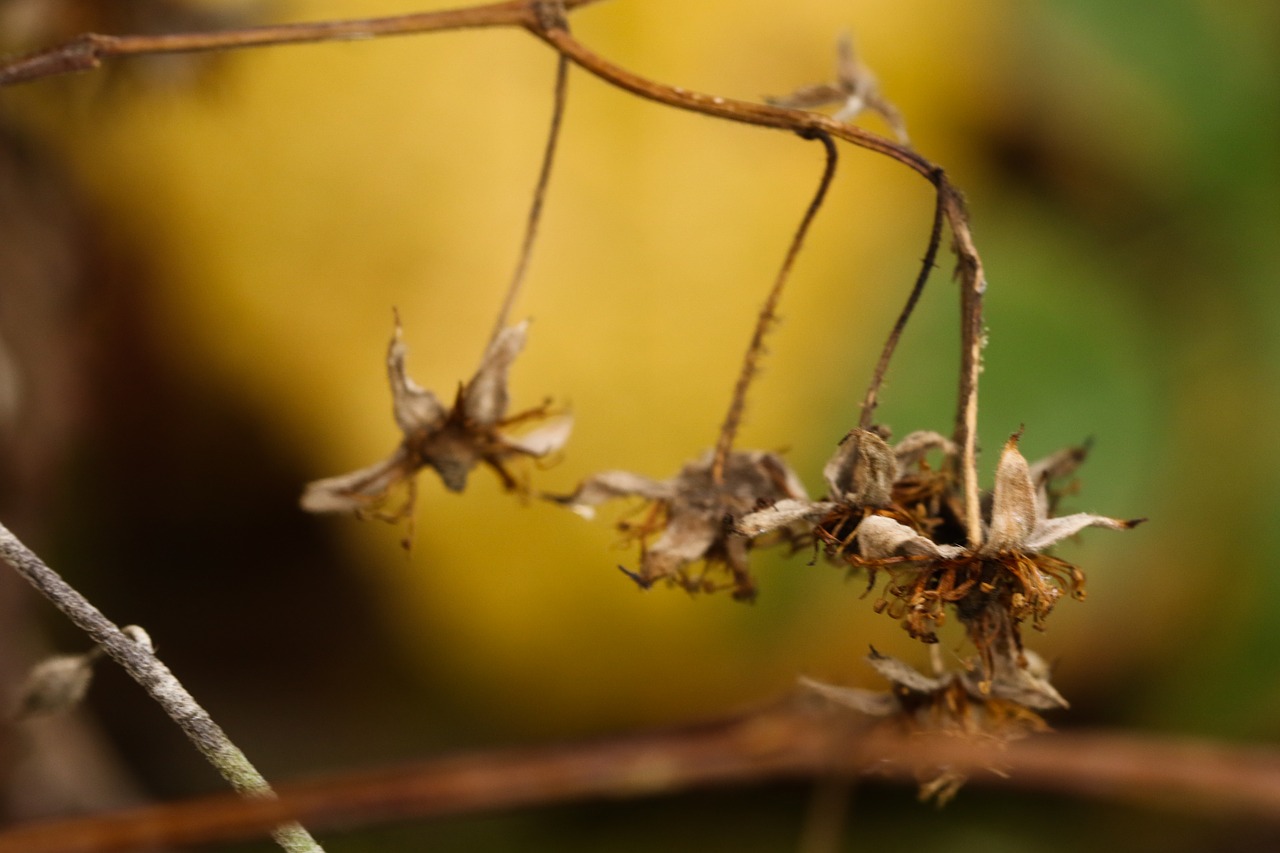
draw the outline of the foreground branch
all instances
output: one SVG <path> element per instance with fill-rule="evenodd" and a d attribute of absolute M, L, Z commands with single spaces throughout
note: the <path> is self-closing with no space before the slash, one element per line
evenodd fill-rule
<path fill-rule="evenodd" d="M 0 556 L 83 631 L 154 698 L 207 759 L 240 795 L 260 799 L 275 796 L 270 785 L 164 664 L 144 645 L 136 642 L 113 623 L 12 534 L 0 523 Z M 279 845 L 291 853 L 315 853 L 321 849 L 302 826 L 281 820 L 268 827 Z M 18 851 L 22 846 L 10 847 L 0 842 L 0 849 Z"/>
<path fill-rule="evenodd" d="M 906 781 L 944 767 L 970 776 L 973 782 L 1196 810 L 1207 815 L 1280 820 L 1280 750 L 1102 732 L 1041 735 L 1003 747 L 953 736 L 905 734 L 893 727 L 868 728 L 862 718 L 783 707 L 687 729 L 644 733 L 587 743 L 470 753 L 412 766 L 341 776 L 282 789 L 277 800 L 250 801 L 218 796 L 99 817 L 20 827 L 0 834 L 0 853 L 99 852 L 128 850 L 139 844 L 176 845 L 250 838 L 283 820 L 300 819 L 317 826 L 349 828 L 391 821 L 501 810 L 591 799 L 637 797 L 772 780 L 848 777 L 870 774 Z"/>

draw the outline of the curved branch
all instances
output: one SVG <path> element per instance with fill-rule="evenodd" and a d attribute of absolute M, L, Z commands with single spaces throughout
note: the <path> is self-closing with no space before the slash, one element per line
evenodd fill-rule
<path fill-rule="evenodd" d="M 784 287 L 810 227 L 825 198 L 834 176 L 837 163 L 837 150 L 830 136 L 821 130 L 806 138 L 816 138 L 822 142 L 826 159 L 817 189 L 804 213 L 764 304 L 761 309 L 732 394 L 730 405 L 717 439 L 711 471 L 712 481 L 717 485 L 723 482 L 724 471 L 744 410 L 747 391 L 757 371 L 764 349 L 764 339 L 777 314 L 777 307 Z"/>
<path fill-rule="evenodd" d="M 963 201 L 942 170 L 909 147 L 825 115 L 699 93 L 649 80 L 615 65 L 582 45 L 559 23 L 558 12 L 577 9 L 599 0 L 556 0 L 556 15 L 548 15 L 548 0 L 509 0 L 484 6 L 370 19 L 281 25 L 212 32 L 145 36 L 116 36 L 86 34 L 63 45 L 0 64 L 0 87 L 61 74 L 98 68 L 105 59 L 121 56 L 184 52 L 396 36 L 465 28 L 521 26 L 587 71 L 610 84 L 657 103 L 721 119 L 794 132 L 809 138 L 822 133 L 891 158 L 913 170 L 936 186 L 952 234 L 961 285 L 962 355 L 954 439 L 960 449 L 959 466 L 969 547 L 978 547 L 982 538 L 976 458 L 977 391 L 984 343 L 982 300 L 986 285 L 982 264 L 970 232 Z"/>
<path fill-rule="evenodd" d="M 287 24 L 215 31 L 152 35 L 111 35 L 87 33 L 60 45 L 21 57 L 0 65 L 0 87 L 34 81 L 47 77 L 98 69 L 105 60 L 128 56 L 197 52 L 292 44 L 361 40 L 467 28 L 517 26 L 538 27 L 537 3 L 526 0 L 509 0 L 482 6 L 375 18 Z M 573 9 L 592 4 L 600 0 L 564 0 L 565 9 Z"/>
<path fill-rule="evenodd" d="M 879 776 L 910 783 L 941 768 L 970 776 L 971 783 L 1048 791 L 1100 799 L 1197 810 L 1203 814 L 1277 821 L 1280 817 L 1280 750 L 1111 732 L 1040 735 L 1002 746 L 989 740 L 904 732 L 893 726 L 868 727 L 864 718 L 849 714 L 821 714 L 797 707 L 781 707 L 685 729 L 646 732 L 584 743 L 475 752 L 402 767 L 356 773 L 281 788 L 279 800 L 243 801 L 221 796 L 132 810 L 111 815 L 24 826 L 0 833 L 0 852 L 27 853 L 125 851 L 142 844 L 181 845 L 255 837 L 282 820 L 301 819 L 318 826 L 346 827 L 602 798 L 631 798 L 775 780 Z"/>

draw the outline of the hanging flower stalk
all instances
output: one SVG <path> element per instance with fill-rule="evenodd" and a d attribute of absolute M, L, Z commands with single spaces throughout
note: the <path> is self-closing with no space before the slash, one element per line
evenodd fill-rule
<path fill-rule="evenodd" d="M 807 496 L 799 479 L 776 453 L 732 449 L 745 407 L 746 393 L 758 369 L 767 332 L 775 320 L 779 299 L 804 239 L 833 179 L 837 156 L 831 137 L 822 132 L 813 135 L 824 144 L 826 162 L 819 186 L 804 215 L 760 313 L 714 449 L 685 465 L 675 477 L 661 481 L 622 471 L 606 471 L 585 479 L 571 495 L 548 497 L 590 518 L 596 505 L 615 498 L 638 497 L 648 502 L 639 522 L 624 521 L 619 527 L 627 537 L 640 541 L 641 555 L 638 570 L 622 570 L 645 590 L 661 579 L 690 592 L 709 592 L 728 587 L 737 600 L 753 601 L 758 587 L 748 568 L 748 550 L 788 538 L 788 531 L 776 528 L 768 538 L 741 535 L 733 526 L 733 520 L 757 508 L 789 500 L 805 500 Z"/>
<path fill-rule="evenodd" d="M 349 512 L 393 522 L 412 517 L 416 499 L 416 474 L 423 468 L 433 468 L 449 491 L 463 492 L 471 469 L 482 463 L 495 472 L 507 490 L 522 490 L 521 484 L 508 468 L 509 461 L 521 457 L 544 458 L 560 450 L 570 437 L 572 417 L 553 411 L 549 403 L 508 416 L 508 371 L 527 338 L 528 321 L 508 327 L 509 315 L 526 278 L 559 139 L 567 96 L 568 60 L 561 55 L 557 60 L 551 123 L 516 266 L 505 292 L 490 339 L 475 375 L 459 387 L 452 406 L 445 406 L 435 394 L 417 385 L 405 372 L 406 352 L 398 312 L 387 356 L 388 376 L 392 393 L 394 418 L 403 435 L 400 443 L 388 459 L 354 472 L 309 483 L 300 502 L 310 512 Z M 520 435 L 512 429 L 542 421 L 544 425 Z M 405 494 L 398 506 L 392 506 L 401 489 Z M 564 26 L 562 7 L 557 25 Z"/>

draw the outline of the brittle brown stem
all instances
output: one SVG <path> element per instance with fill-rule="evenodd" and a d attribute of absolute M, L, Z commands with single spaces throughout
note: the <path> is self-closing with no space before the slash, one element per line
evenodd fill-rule
<path fill-rule="evenodd" d="M 733 393 L 728 411 L 721 427 L 715 450 L 711 472 L 713 482 L 718 485 L 723 482 L 724 469 L 744 411 L 746 394 L 752 380 L 756 374 L 764 348 L 764 339 L 777 314 L 777 307 L 783 289 L 809 229 L 823 201 L 833 179 L 838 157 L 835 145 L 828 133 L 819 130 L 805 133 L 806 138 L 815 138 L 823 143 L 826 157 L 824 169 L 814 196 L 807 207 L 765 302 L 760 311 Z"/>
<path fill-rule="evenodd" d="M 567 85 L 569 61 L 564 55 L 558 55 L 557 62 L 552 117 L 539 174 L 527 220 L 526 227 L 517 263 L 498 314 L 489 342 L 491 347 L 507 324 L 511 310 L 523 284 L 538 231 L 544 201 L 558 144 L 567 96 Z"/>
<path fill-rule="evenodd" d="M 931 272 L 935 266 L 945 217 L 945 195 L 940 188 L 936 196 L 935 212 L 928 245 L 919 274 L 906 302 L 887 339 L 862 404 L 859 427 L 865 431 L 871 428 L 873 415 L 878 403 L 878 394 L 887 372 L 888 367 L 903 332 L 923 291 Z"/>
<path fill-rule="evenodd" d="M 970 775 L 971 783 L 1065 793 L 1107 801 L 1162 805 L 1188 813 L 1276 822 L 1280 811 L 1280 752 L 1272 745 L 1219 743 L 1115 731 L 1050 734 L 1009 743 L 868 726 L 864 719 L 785 708 L 762 711 L 698 726 L 549 746 L 481 751 L 438 758 L 415 765 L 360 772 L 282 788 L 279 800 L 254 801 L 209 797 L 106 815 L 0 829 L 0 853 L 105 852 L 251 838 L 284 820 L 303 819 L 318 826 L 350 828 L 400 820 L 484 812 L 575 801 L 639 797 L 781 779 L 854 778 L 866 774 L 909 782 L 944 767 Z"/>
<path fill-rule="evenodd" d="M 14 59 L 0 66 L 0 87 L 37 80 L 45 77 L 96 69 L 107 59 L 127 56 L 195 52 L 330 41 L 361 40 L 466 28 L 515 26 L 539 27 L 538 3 L 527 0 L 509 0 L 504 2 L 472 7 L 374 18 L 298 23 L 212 31 L 153 35 L 110 35 L 87 33 L 58 46 Z M 565 0 L 565 9 L 579 8 L 600 0 Z"/>

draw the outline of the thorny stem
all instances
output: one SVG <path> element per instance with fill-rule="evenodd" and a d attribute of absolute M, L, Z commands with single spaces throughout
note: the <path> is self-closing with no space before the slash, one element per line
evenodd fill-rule
<path fill-rule="evenodd" d="M 824 168 L 817 190 L 808 206 L 796 231 L 784 260 L 766 300 L 762 307 L 735 386 L 730 405 L 718 437 L 711 472 L 714 484 L 722 484 L 724 470 L 744 409 L 747 390 L 757 371 L 764 348 L 764 339 L 776 316 L 778 302 L 808 230 L 818 211 L 832 182 L 837 162 L 837 150 L 830 136 L 821 130 L 803 134 L 808 138 L 815 138 L 823 142 L 826 158 Z"/>
<path fill-rule="evenodd" d="M 859 427 L 864 430 L 871 429 L 873 415 L 878 403 L 878 393 L 886 375 L 889 364 L 906 325 L 922 293 L 931 272 L 936 265 L 936 257 L 940 245 L 945 212 L 944 194 L 938 191 L 934 218 L 927 249 L 923 260 L 922 267 L 905 305 L 887 339 L 867 390 L 862 406 Z"/>
<path fill-rule="evenodd" d="M 273 799 L 275 794 L 270 785 L 164 664 L 144 645 L 134 641 L 40 559 L 0 523 L 0 556 L 83 631 L 154 698 L 207 759 L 241 796 L 254 799 Z M 279 846 L 290 853 L 322 853 L 322 849 L 301 825 L 281 820 L 271 833 Z"/>
<path fill-rule="evenodd" d="M 510 313 L 524 280 L 536 238 L 546 191 L 548 185 L 557 147 L 567 95 L 568 59 L 562 55 L 558 57 L 554 91 L 554 101 L 552 117 L 540 171 L 528 217 L 524 236 L 516 268 L 511 279 L 489 341 L 491 346 L 506 326 Z"/>
<path fill-rule="evenodd" d="M 986 739 L 901 731 L 893 727 L 868 728 L 864 720 L 789 709 L 776 709 L 683 729 L 645 732 L 581 743 L 472 752 L 401 767 L 355 773 L 282 789 L 279 800 L 239 801 L 223 796 L 47 824 L 33 824 L 0 831 L 0 853 L 101 853 L 133 850 L 143 844 L 183 845 L 248 838 L 287 818 L 348 828 L 397 820 L 467 814 L 576 801 L 661 795 L 687 790 L 784 779 L 851 778 L 867 773 L 909 782 L 945 769 L 970 776 L 970 783 L 1059 792 L 1109 801 L 1164 805 L 1218 817 L 1248 817 L 1275 823 L 1280 812 L 1280 752 L 1269 746 L 1217 743 L 1113 732 L 1080 732 L 1046 735 L 1001 745 Z"/>
<path fill-rule="evenodd" d="M 474 27 L 521 26 L 590 73 L 615 86 L 654 102 L 726 120 L 808 134 L 818 131 L 896 160 L 926 178 L 937 188 L 952 235 L 961 287 L 962 350 L 958 405 L 953 438 L 960 449 L 958 463 L 965 507 L 965 523 L 969 547 L 977 547 L 982 541 L 976 461 L 977 394 L 983 344 L 982 298 L 986 287 L 985 273 L 971 235 L 963 201 L 943 171 L 911 148 L 821 114 L 713 96 L 655 82 L 632 73 L 599 56 L 574 39 L 564 27 L 547 25 L 546 0 L 510 0 L 471 8 L 360 20 L 336 21 L 157 36 L 113 36 L 86 34 L 65 44 L 0 65 L 0 86 L 99 67 L 103 60 L 117 56 L 198 51 L 295 43 L 375 38 Z M 598 0 L 564 0 L 563 9 L 575 10 Z"/>

